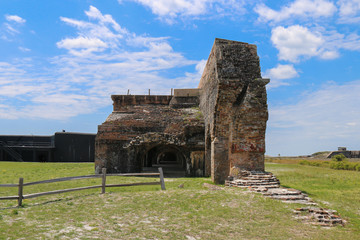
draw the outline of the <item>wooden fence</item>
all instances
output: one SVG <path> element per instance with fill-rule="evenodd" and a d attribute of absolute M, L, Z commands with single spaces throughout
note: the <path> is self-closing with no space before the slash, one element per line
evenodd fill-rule
<path fill-rule="evenodd" d="M 127 186 L 150 185 L 161 185 L 161 189 L 165 190 L 164 176 L 162 168 L 158 168 L 159 173 L 136 173 L 114 174 L 106 174 L 106 168 L 102 168 L 102 174 L 91 175 L 70 177 L 59 178 L 55 179 L 32 182 L 24 183 L 24 178 L 19 178 L 19 184 L 0 184 L 0 187 L 18 187 L 18 196 L 10 196 L 0 197 L 0 200 L 13 200 L 18 199 L 18 207 L 22 206 L 23 199 L 33 198 L 46 195 L 63 193 L 68 192 L 84 190 L 89 189 L 100 188 L 102 189 L 101 193 L 104 194 L 107 187 L 122 187 Z M 102 178 L 102 184 L 100 185 L 82 187 L 67 189 L 58 190 L 45 192 L 36 193 L 24 195 L 23 192 L 24 187 L 27 186 L 48 183 L 52 183 L 65 181 L 85 179 L 89 179 L 91 178 Z M 159 176 L 161 181 L 153 182 L 126 183 L 124 184 L 106 184 L 106 176 Z"/>

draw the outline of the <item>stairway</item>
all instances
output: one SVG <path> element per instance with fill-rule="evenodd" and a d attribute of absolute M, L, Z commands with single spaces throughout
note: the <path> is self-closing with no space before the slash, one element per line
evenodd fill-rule
<path fill-rule="evenodd" d="M 7 146 L 6 142 L 0 141 L 0 149 L 4 150 L 7 153 L 13 158 L 17 161 L 23 162 L 23 160 L 21 154 L 20 154 L 13 149 Z"/>
<path fill-rule="evenodd" d="M 298 208 L 294 211 L 297 219 L 306 221 L 312 224 L 327 227 L 338 225 L 345 225 L 345 220 L 341 219 L 334 210 L 327 209 L 316 207 L 318 204 L 313 201 L 308 195 L 296 189 L 286 188 L 280 186 L 280 181 L 270 172 L 253 171 L 239 170 L 236 177 L 229 177 L 225 182 L 225 186 L 232 187 L 237 187 L 249 189 L 251 191 L 262 193 L 263 196 L 279 200 L 286 203 L 292 203 L 308 205 L 309 207 Z"/>

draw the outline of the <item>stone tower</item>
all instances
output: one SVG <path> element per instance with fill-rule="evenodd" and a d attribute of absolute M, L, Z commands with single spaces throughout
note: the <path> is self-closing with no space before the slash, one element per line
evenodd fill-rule
<path fill-rule="evenodd" d="M 262 79 L 256 45 L 239 42 L 220 39 L 215 39 L 215 41 L 199 84 L 200 94 L 200 108 L 204 116 L 205 124 L 205 175 L 211 175 L 212 179 L 215 183 L 224 183 L 226 177 L 232 174 L 232 170 L 237 169 L 241 170 L 264 171 L 265 134 L 266 124 L 268 118 L 266 89 L 265 85 L 269 82 L 269 79 Z"/>

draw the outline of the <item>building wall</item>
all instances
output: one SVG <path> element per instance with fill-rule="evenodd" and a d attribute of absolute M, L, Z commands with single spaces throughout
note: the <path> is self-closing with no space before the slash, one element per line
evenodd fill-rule
<path fill-rule="evenodd" d="M 104 123 L 98 127 L 98 133 L 96 139 L 96 147 L 95 170 L 99 173 L 104 166 L 110 172 L 139 172 L 145 167 L 152 165 L 149 159 L 158 158 L 167 154 L 175 156 L 181 163 L 188 176 L 194 175 L 197 170 L 193 168 L 190 155 L 192 151 L 203 151 L 204 145 L 204 132 L 203 117 L 198 107 L 193 107 L 198 104 L 198 97 L 190 96 L 190 100 L 178 99 L 178 101 L 172 101 L 174 96 L 113 95 L 114 109 Z"/>
<path fill-rule="evenodd" d="M 20 135 L 14 136 L 4 135 L 0 136 L 0 140 L 3 144 L 0 148 L 0 161 L 18 161 L 4 148 L 8 148 L 21 156 L 21 161 L 36 162 L 94 162 L 95 148 L 95 134 L 73 133 L 67 132 L 59 132 L 52 136 L 38 136 Z"/>
<path fill-rule="evenodd" d="M 96 134 L 68 133 L 70 132 L 57 132 L 54 137 L 55 139 L 54 162 L 94 162 L 95 148 L 95 140 Z"/>
<path fill-rule="evenodd" d="M 53 136 L 47 136 L 25 135 L 0 135 L 0 161 L 17 161 L 19 160 L 6 150 L 5 148 L 9 149 L 19 155 L 22 161 L 36 162 L 39 161 L 53 161 L 53 147 L 54 149 L 53 140 Z"/>
<path fill-rule="evenodd" d="M 345 150 L 343 151 L 334 151 L 330 153 L 327 157 L 327 158 L 331 158 L 336 155 L 341 154 L 342 154 L 347 158 L 360 158 L 360 151 L 353 151 Z"/>

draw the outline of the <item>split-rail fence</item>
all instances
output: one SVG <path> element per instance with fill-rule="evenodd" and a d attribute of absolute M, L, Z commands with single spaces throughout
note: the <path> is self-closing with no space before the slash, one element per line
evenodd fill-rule
<path fill-rule="evenodd" d="M 102 168 L 102 174 L 79 176 L 59 178 L 47 180 L 32 182 L 24 183 L 24 178 L 19 178 L 19 184 L 0 184 L 0 187 L 18 187 L 18 196 L 9 196 L 1 197 L 0 195 L 0 200 L 18 200 L 18 207 L 22 206 L 23 199 L 27 199 L 53 194 L 58 194 L 68 192 L 84 190 L 89 189 L 101 188 L 102 189 L 101 193 L 104 194 L 106 190 L 106 187 L 123 187 L 128 186 L 151 185 L 161 185 L 161 189 L 165 190 L 164 174 L 162 168 L 158 168 L 159 173 L 134 173 L 112 174 L 106 174 L 106 168 Z M 40 184 L 51 183 L 74 180 L 90 179 L 91 178 L 102 178 L 102 184 L 98 185 L 58 190 L 45 192 L 35 193 L 24 195 L 23 192 L 24 187 L 27 186 Z M 151 182 L 128 183 L 122 184 L 106 184 L 106 176 L 159 176 L 160 180 L 161 181 Z"/>

